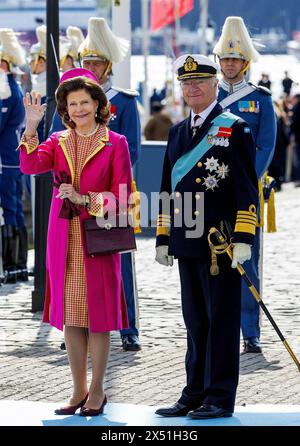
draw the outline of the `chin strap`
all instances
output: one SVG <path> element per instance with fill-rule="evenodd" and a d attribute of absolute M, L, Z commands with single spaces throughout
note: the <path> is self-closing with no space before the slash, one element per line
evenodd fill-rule
<path fill-rule="evenodd" d="M 250 66 L 251 62 L 251 60 L 249 61 L 247 61 L 247 63 L 245 67 L 240 71 L 240 73 L 244 73 L 245 74 L 248 70 Z"/>
<path fill-rule="evenodd" d="M 101 76 L 99 80 L 100 81 L 103 79 L 101 78 L 106 78 L 106 77 L 111 69 L 112 65 L 112 62 L 110 61 L 108 61 L 107 66 L 105 70 Z"/>

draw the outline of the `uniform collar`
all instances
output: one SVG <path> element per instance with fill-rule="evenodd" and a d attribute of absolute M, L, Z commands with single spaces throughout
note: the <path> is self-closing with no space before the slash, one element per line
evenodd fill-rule
<path fill-rule="evenodd" d="M 103 84 L 101 86 L 104 92 L 105 93 L 106 93 L 110 90 L 112 86 L 112 83 L 109 77 L 106 82 Z"/>
<path fill-rule="evenodd" d="M 246 86 L 247 84 L 246 80 L 244 79 L 236 83 L 232 84 L 228 83 L 226 80 L 222 79 L 221 79 L 219 83 L 219 87 L 230 93 L 230 94 L 240 90 L 242 88 Z"/>

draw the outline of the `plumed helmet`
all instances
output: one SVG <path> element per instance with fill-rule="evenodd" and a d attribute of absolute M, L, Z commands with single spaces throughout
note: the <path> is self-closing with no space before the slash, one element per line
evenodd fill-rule
<path fill-rule="evenodd" d="M 255 48 L 251 38 L 242 17 L 227 17 L 223 26 L 222 32 L 218 42 L 213 49 L 213 53 L 217 55 L 220 59 L 227 58 L 235 58 L 242 59 L 246 61 L 257 61 L 259 54 Z"/>
<path fill-rule="evenodd" d="M 79 51 L 81 59 L 86 60 L 101 60 L 116 63 L 122 62 L 125 58 L 129 49 L 130 45 L 128 41 L 115 35 L 111 30 L 104 18 L 90 17 L 88 24 L 88 33 L 85 39 L 79 47 Z"/>

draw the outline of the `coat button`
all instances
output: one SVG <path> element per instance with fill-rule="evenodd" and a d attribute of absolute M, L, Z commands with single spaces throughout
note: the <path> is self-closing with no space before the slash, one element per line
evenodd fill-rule
<path fill-rule="evenodd" d="M 196 183 L 200 183 L 201 182 L 201 178 L 196 178 L 195 182 L 196 180 Z"/>
<path fill-rule="evenodd" d="M 197 216 L 201 213 L 198 211 L 194 211 L 194 215 Z"/>
<path fill-rule="evenodd" d="M 196 193 L 198 194 L 195 194 L 195 199 L 198 200 L 200 199 L 200 194 Z"/>
<path fill-rule="evenodd" d="M 178 199 L 181 195 L 180 192 L 176 192 L 175 195 Z"/>
<path fill-rule="evenodd" d="M 202 167 L 203 163 L 202 165 L 202 162 L 198 162 L 197 165 L 198 167 Z"/>
<path fill-rule="evenodd" d="M 179 214 L 180 211 L 179 208 L 175 208 L 174 211 L 175 214 Z"/>

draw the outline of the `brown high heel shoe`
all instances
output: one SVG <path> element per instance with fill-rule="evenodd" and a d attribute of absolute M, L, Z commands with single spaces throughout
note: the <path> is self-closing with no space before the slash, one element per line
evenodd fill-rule
<path fill-rule="evenodd" d="M 79 404 L 71 406 L 66 406 L 55 410 L 55 414 L 58 415 L 74 415 L 77 409 L 81 408 L 86 402 L 88 398 L 88 393 L 86 396 Z"/>
<path fill-rule="evenodd" d="M 91 416 L 96 416 L 102 414 L 103 412 L 104 407 L 107 403 L 107 398 L 105 394 L 104 399 L 99 409 L 92 409 L 82 406 L 84 407 L 81 407 L 80 413 L 79 415 L 84 417 Z"/>

